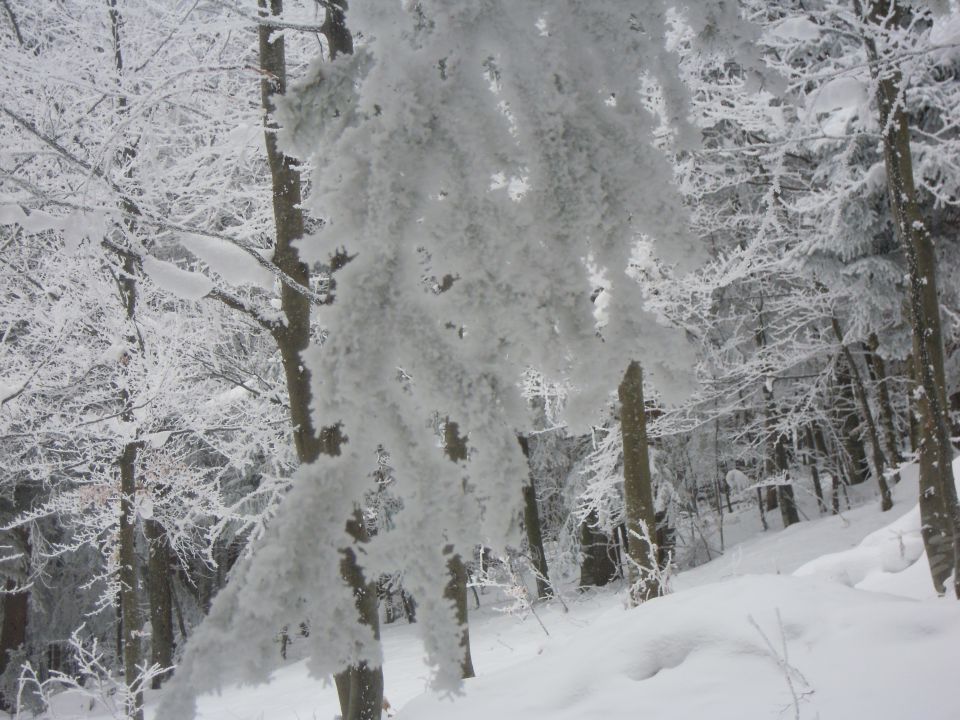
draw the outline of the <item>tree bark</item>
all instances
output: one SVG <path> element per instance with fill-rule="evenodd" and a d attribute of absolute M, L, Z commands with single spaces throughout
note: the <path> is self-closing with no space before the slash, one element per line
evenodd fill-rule
<path fill-rule="evenodd" d="M 163 668 L 172 668 L 174 650 L 173 605 L 170 563 L 170 552 L 166 532 L 156 520 L 149 519 L 144 522 L 144 529 L 148 544 L 148 584 L 151 630 L 151 664 L 156 664 Z M 156 676 L 152 679 L 152 689 L 159 689 L 170 674 L 169 670 Z"/>
<path fill-rule="evenodd" d="M 135 472 L 139 443 L 130 442 L 125 445 L 119 462 L 120 474 L 119 559 L 120 603 L 122 622 L 124 679 L 131 693 L 130 704 L 127 709 L 127 716 L 133 720 L 143 720 L 143 697 L 142 688 L 135 686 L 142 663 L 142 652 L 140 640 L 142 625 L 139 608 L 137 560 L 135 549 L 135 518 L 134 500 L 136 491 Z"/>
<path fill-rule="evenodd" d="M 784 528 L 800 521 L 793 488 L 790 483 L 788 455 L 786 449 L 786 436 L 777 427 L 775 396 L 772 383 L 773 377 L 771 372 L 764 384 L 763 389 L 765 420 L 768 446 L 772 448 L 768 452 L 766 465 L 768 469 L 768 476 L 773 474 L 770 470 L 771 466 L 783 474 L 785 482 L 767 490 L 767 510 L 771 511 L 779 505 Z M 757 312 L 757 329 L 755 335 L 756 345 L 763 350 L 767 344 L 763 313 L 762 297 Z"/>
<path fill-rule="evenodd" d="M 17 589 L 20 585 L 17 578 L 8 576 L 5 583 L 5 590 L 2 600 L 3 616 L 0 628 L 0 678 L 7 671 L 11 658 L 11 654 L 16 652 L 26 644 L 29 615 L 30 591 L 26 589 Z M 24 528 L 18 528 L 10 532 L 15 538 L 16 550 L 28 559 L 30 552 L 29 532 Z M 12 713 L 16 712 L 16 697 L 6 697 L 0 690 L 0 709 Z M 17 562 L 17 570 L 9 569 L 18 576 L 25 577 L 27 573 L 21 571 L 28 563 L 27 559 Z M 12 560 L 4 564 L 13 564 Z"/>
<path fill-rule="evenodd" d="M 819 458 L 812 428 L 808 425 L 805 431 L 808 450 L 807 455 L 819 511 L 823 513 L 826 509 L 821 481 L 819 475 L 819 467 L 818 469 Z"/>
<path fill-rule="evenodd" d="M 789 462 L 787 450 L 787 436 L 783 433 L 779 433 L 774 444 L 774 456 L 777 468 L 787 482 L 777 486 L 777 490 L 782 521 L 784 528 L 801 521 L 796 503 L 794 488 L 790 483 Z"/>
<path fill-rule="evenodd" d="M 921 518 L 921 534 L 926 552 L 933 585 L 938 593 L 945 594 L 947 582 L 954 566 L 954 555 L 953 540 L 954 526 L 945 506 L 943 493 L 938 491 L 938 454 L 936 444 L 927 442 L 927 431 L 929 427 L 929 406 L 923 394 L 914 392 L 911 396 L 916 415 L 917 453 L 919 468 L 919 503 Z M 917 356 L 918 337 L 914 332 L 913 345 Z M 919 378 L 915 378 L 916 384 L 920 385 Z"/>
<path fill-rule="evenodd" d="M 895 416 L 888 385 L 889 381 L 885 360 L 878 354 L 879 340 L 874 332 L 865 346 L 867 365 L 873 379 L 877 386 L 880 411 L 880 419 L 890 467 L 896 468 L 904 461 L 897 438 Z"/>
<path fill-rule="evenodd" d="M 636 604 L 660 595 L 664 589 L 660 588 L 656 549 L 656 514 L 653 497 L 646 426 L 646 412 L 643 390 L 643 378 L 641 365 L 636 361 L 631 361 L 618 389 L 623 450 L 623 465 L 626 524 L 628 532 L 627 553 L 629 557 L 628 570 L 631 604 Z"/>
<path fill-rule="evenodd" d="M 279 150 L 276 139 L 277 126 L 271 116 L 275 109 L 273 98 L 286 92 L 287 86 L 284 37 L 266 25 L 258 27 L 260 65 L 262 73 L 261 98 L 265 114 L 265 143 L 271 173 L 276 236 L 273 260 L 277 267 L 305 288 L 309 288 L 309 269 L 300 259 L 295 244 L 304 234 L 304 220 L 301 205 L 301 177 L 293 161 Z M 308 373 L 302 362 L 302 353 L 310 343 L 311 307 L 309 297 L 285 285 L 281 289 L 281 309 L 286 322 L 273 332 L 279 350 L 286 380 L 296 452 L 301 464 L 312 463 L 321 455 L 338 456 L 343 438 L 338 424 L 318 430 L 314 427 L 311 415 L 311 392 Z M 377 720 L 381 717 L 383 688 L 382 668 L 361 663 L 338 674 L 336 680 L 343 720 Z M 364 577 L 353 548 L 343 548 L 341 552 L 341 577 L 352 588 L 360 622 L 369 626 L 375 637 L 379 637 L 379 618 L 377 613 L 375 588 Z M 343 14 L 345 2 L 335 0 L 326 6 L 324 30 L 331 58 L 340 52 L 352 53 L 352 38 L 345 25 Z M 261 17 L 281 16 L 283 8 L 283 0 L 258 0 Z M 358 544 L 367 541 L 366 529 L 358 517 L 346 520 L 348 533 Z"/>
<path fill-rule="evenodd" d="M 581 522 L 579 535 L 581 556 L 581 562 L 579 588 L 606 586 L 617 576 L 617 568 L 611 557 L 610 550 L 610 539 L 596 527 L 597 519 L 595 513 L 591 513 Z"/>
<path fill-rule="evenodd" d="M 865 34 L 864 42 L 876 84 L 888 190 L 894 224 L 908 263 L 910 310 L 914 339 L 914 357 L 918 383 L 923 394 L 918 399 L 921 438 L 920 495 L 932 494 L 942 505 L 931 514 L 935 500 L 921 505 L 922 525 L 929 525 L 951 542 L 954 594 L 960 598 L 960 511 L 952 467 L 953 449 L 951 444 L 944 363 L 944 354 L 936 271 L 936 257 L 930 232 L 923 218 L 914 181 L 907 111 L 901 94 L 903 79 L 899 69 L 883 64 L 874 37 Z M 879 29 L 905 24 L 907 12 L 901 4 L 891 0 L 870 0 L 865 14 L 859 0 L 853 0 L 858 14 Z M 940 548 L 928 546 L 928 551 L 941 552 Z M 933 573 L 934 584 L 938 585 L 937 575 Z"/>
<path fill-rule="evenodd" d="M 877 479 L 881 497 L 881 511 L 888 511 L 893 507 L 892 496 L 885 477 L 886 461 L 881 448 L 880 440 L 859 371 L 854 358 L 848 347 L 844 342 L 844 337 L 838 321 L 835 317 L 830 319 L 835 336 L 840 344 L 849 369 L 850 375 L 856 398 L 860 407 L 860 413 L 867 426 L 868 441 L 871 448 L 871 457 L 873 468 L 873 472 Z"/>
<path fill-rule="evenodd" d="M 532 471 L 528 475 L 527 482 L 523 487 L 524 509 L 524 524 L 532 562 L 536 575 L 536 582 L 538 599 L 546 599 L 553 596 L 553 590 L 549 580 L 549 572 L 543 544 L 534 477 Z M 518 440 L 525 458 L 529 461 L 529 441 L 524 435 L 518 435 Z"/>
<path fill-rule="evenodd" d="M 450 579 L 445 589 L 444 597 L 455 606 L 457 621 L 461 628 L 461 634 L 460 645 L 462 652 L 460 667 L 462 680 L 476 677 L 470 648 L 468 618 L 467 587 L 468 576 L 466 567 L 460 555 L 453 552 L 453 546 L 448 546 L 444 553 L 450 555 L 447 566 Z"/>
<path fill-rule="evenodd" d="M 850 484 L 860 484 L 867 481 L 870 471 L 868 458 L 860 432 L 861 418 L 853 388 L 854 384 L 850 368 L 844 361 L 837 365 L 837 384 L 843 407 L 835 405 L 840 415 L 840 422 L 842 438 L 849 458 Z"/>
<path fill-rule="evenodd" d="M 457 620 L 461 628 L 460 646 L 462 650 L 461 663 L 461 679 L 467 679 L 475 676 L 470 646 L 467 595 L 467 570 L 460 555 L 454 552 L 454 546 L 447 546 L 443 553 L 450 556 L 447 563 L 449 579 L 443 596 L 454 604 Z M 444 424 L 444 449 L 451 462 L 458 464 L 467 460 L 468 450 L 466 437 L 460 436 L 458 424 L 447 418 Z"/>
<path fill-rule="evenodd" d="M 143 688 L 137 683 L 143 656 L 140 638 L 142 627 L 139 605 L 138 573 L 136 551 L 136 520 L 135 505 L 137 456 L 142 443 L 135 441 L 127 441 L 118 460 L 120 487 L 120 509 L 118 521 L 118 564 L 120 627 L 124 681 L 129 694 L 126 710 L 129 720 L 143 720 Z M 139 346 L 143 353 L 143 341 L 136 324 L 136 315 L 138 299 L 137 270 L 132 255 L 120 254 L 124 272 L 118 277 L 118 286 L 130 330 L 126 338 L 129 347 Z M 122 19 L 115 0 L 107 0 L 108 12 L 114 52 L 114 64 L 119 81 L 123 74 L 123 57 L 121 39 Z M 119 393 L 120 418 L 132 426 L 137 422 L 132 409 L 132 400 L 127 390 L 121 389 Z M 131 235 L 136 229 L 135 217 L 139 214 L 139 208 L 128 196 L 120 202 L 129 215 L 124 224 Z M 134 149 L 127 144 L 120 152 L 122 160 L 126 165 L 135 155 Z M 127 108 L 127 98 L 121 93 L 117 100 L 121 113 Z"/>

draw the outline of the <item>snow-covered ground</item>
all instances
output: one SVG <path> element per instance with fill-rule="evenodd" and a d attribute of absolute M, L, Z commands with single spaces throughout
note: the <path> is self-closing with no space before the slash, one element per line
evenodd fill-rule
<path fill-rule="evenodd" d="M 642 717 L 684 720 L 806 718 L 956 720 L 960 714 L 951 691 L 960 636 L 960 602 L 935 597 L 920 539 L 916 471 L 906 467 L 891 513 L 881 513 L 875 501 L 847 512 L 746 538 L 710 563 L 674 577 L 672 594 L 627 611 L 623 592 L 615 588 L 568 597 L 565 606 L 557 601 L 537 607 L 537 617 L 500 614 L 488 602 L 471 616 L 471 640 L 478 677 L 466 683 L 463 694 L 454 697 L 424 692 L 428 676 L 415 626 L 397 624 L 384 627 L 386 696 L 401 720 L 500 719 L 547 720 Z M 277 671 L 270 685 L 229 689 L 201 700 L 199 717 L 205 720 L 330 720 L 338 712 L 335 689 L 308 676 L 303 662 L 292 662 Z M 103 709 L 88 711 L 89 701 L 63 694 L 54 705 L 55 718 L 103 717 Z M 728 529 L 732 538 L 740 521 L 734 517 Z M 147 717 L 155 703 L 150 696 Z"/>

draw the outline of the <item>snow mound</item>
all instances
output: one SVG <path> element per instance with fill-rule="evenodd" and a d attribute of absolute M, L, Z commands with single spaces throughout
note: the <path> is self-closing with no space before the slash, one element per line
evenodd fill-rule
<path fill-rule="evenodd" d="M 856 588 L 917 599 L 924 599 L 936 597 L 922 538 L 920 510 L 918 503 L 908 512 L 884 527 L 866 536 L 857 546 L 847 550 L 823 555 L 799 567 L 794 574 L 798 576 L 818 576 Z M 894 489 L 895 494 L 906 485 L 915 486 L 918 480 L 918 468 L 913 464 L 901 466 L 902 481 Z M 960 480 L 960 457 L 953 461 L 954 481 Z"/>
<path fill-rule="evenodd" d="M 919 506 L 915 506 L 912 510 L 885 527 L 868 535 L 857 547 L 847 550 L 822 556 L 802 566 L 795 571 L 796 576 L 818 576 L 853 587 L 919 598 L 935 595 L 925 556 L 922 538 Z M 906 577 L 896 577 L 914 566 L 918 565 L 927 581 L 915 583 L 912 574 Z"/>
<path fill-rule="evenodd" d="M 795 715 L 795 702 L 801 717 L 869 717 L 874 720 L 914 717 L 929 720 L 956 719 L 956 707 L 943 689 L 952 683 L 954 649 L 960 640 L 960 605 L 945 601 L 920 602 L 857 590 L 816 577 L 747 576 L 657 599 L 630 611 L 613 610 L 565 643 L 551 646 L 539 658 L 465 683 L 465 696 L 454 699 L 428 694 L 410 702 L 398 716 L 403 720 L 488 720 L 493 717 L 544 720 L 655 717 L 662 720 L 773 718 Z"/>

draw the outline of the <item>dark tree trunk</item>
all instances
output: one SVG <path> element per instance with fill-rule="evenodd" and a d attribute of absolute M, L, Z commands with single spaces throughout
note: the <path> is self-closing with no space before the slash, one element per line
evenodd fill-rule
<path fill-rule="evenodd" d="M 831 509 L 833 515 L 838 515 L 840 511 L 840 495 L 842 483 L 838 475 L 835 475 L 833 479 L 832 490 Z"/>
<path fill-rule="evenodd" d="M 789 463 L 787 448 L 787 436 L 782 433 L 777 436 L 774 447 L 774 454 L 778 471 L 783 474 L 786 483 L 777 486 L 782 521 L 785 528 L 800 521 L 798 510 L 795 499 L 794 489 L 790 482 Z"/>
<path fill-rule="evenodd" d="M 139 594 L 136 549 L 136 514 L 134 508 L 136 488 L 136 464 L 141 442 L 131 441 L 125 444 L 118 460 L 120 487 L 120 509 L 118 521 L 118 565 L 120 625 L 124 679 L 129 695 L 126 711 L 129 720 L 143 720 L 143 689 L 137 682 L 143 657 L 140 639 L 143 625 L 139 610 Z M 118 281 L 121 298 L 130 330 L 126 338 L 130 347 L 138 346 L 143 353 L 143 341 L 136 323 L 138 297 L 137 270 L 134 258 L 129 254 L 120 254 L 124 271 Z M 107 0 L 108 11 L 114 54 L 114 64 L 119 81 L 124 71 L 121 37 L 122 18 L 115 0 Z M 139 208 L 129 196 L 121 198 L 121 204 L 128 215 L 124 223 L 131 235 L 135 232 Z M 131 398 L 126 390 L 119 390 L 120 418 L 131 425 L 135 422 Z M 135 155 L 134 147 L 127 145 L 120 152 L 122 162 L 127 165 Z M 121 113 L 127 109 L 127 98 L 122 94 L 116 99 Z"/>
<path fill-rule="evenodd" d="M 843 441 L 850 463 L 850 484 L 860 484 L 868 480 L 870 472 L 866 451 L 861 437 L 860 428 L 861 420 L 854 394 L 851 374 L 844 357 L 843 361 L 838 362 L 837 369 L 837 384 L 841 402 L 838 408 L 841 420 L 841 430 Z"/>
<path fill-rule="evenodd" d="M 766 510 L 770 512 L 777 509 L 779 505 L 779 494 L 776 486 L 767 486 L 765 492 L 765 500 Z M 773 473 L 774 464 L 769 459 L 765 464 L 767 468 L 767 474 L 769 478 Z"/>
<path fill-rule="evenodd" d="M 135 472 L 139 444 L 134 442 L 125 445 L 120 461 L 119 573 L 123 644 L 123 662 L 125 682 L 132 691 L 139 674 L 139 668 L 142 664 L 142 650 L 140 640 L 142 625 L 139 607 L 137 560 L 135 549 L 136 527 L 134 500 L 136 491 Z M 126 709 L 131 720 L 143 720 L 143 699 L 142 688 L 137 688 L 131 698 L 131 706 Z"/>
<path fill-rule="evenodd" d="M 831 320 L 834 334 L 841 346 L 842 351 L 846 360 L 853 389 L 860 408 L 860 413 L 865 423 L 870 447 L 873 473 L 876 477 L 880 492 L 881 500 L 881 511 L 888 511 L 893 507 L 892 496 L 885 477 L 886 463 L 882 450 L 879 436 L 863 383 L 855 359 L 844 341 L 844 337 L 838 321 L 834 316 Z"/>
<path fill-rule="evenodd" d="M 537 595 L 539 599 L 545 599 L 553 596 L 553 591 L 549 579 L 549 572 L 543 544 L 534 477 L 532 471 L 528 475 L 528 481 L 523 487 L 524 509 L 524 523 L 533 566 L 536 576 Z M 524 435 L 517 435 L 523 453 L 529 462 L 529 441 Z"/>
<path fill-rule="evenodd" d="M 144 521 L 144 529 L 148 544 L 148 584 L 151 630 L 151 664 L 156 664 L 163 668 L 172 668 L 174 649 L 173 606 L 169 547 L 165 530 L 157 521 L 151 519 Z M 159 689 L 170 673 L 166 672 L 153 677 L 152 688 Z"/>
<path fill-rule="evenodd" d="M 897 438 L 895 417 L 889 389 L 889 378 L 884 360 L 878 353 L 879 341 L 875 333 L 871 335 L 865 347 L 865 355 L 870 373 L 872 378 L 877 385 L 878 393 L 878 402 L 880 410 L 880 419 L 889 465 L 895 468 L 904 462 Z"/>
<path fill-rule="evenodd" d="M 762 527 L 764 531 L 768 530 L 769 528 L 766 518 L 765 506 L 763 495 L 761 488 L 756 488 L 758 508 L 759 510 Z"/>
<path fill-rule="evenodd" d="M 458 623 L 461 628 L 460 646 L 463 654 L 461 660 L 461 678 L 467 679 L 475 676 L 470 647 L 467 596 L 467 570 L 460 555 L 454 552 L 452 545 L 443 550 L 449 557 L 447 565 L 450 578 L 443 595 L 454 604 Z M 458 425 L 447 417 L 444 427 L 444 445 L 447 456 L 454 463 L 459 464 L 466 461 L 468 457 L 467 438 L 460 435 Z"/>
<path fill-rule="evenodd" d="M 596 527 L 597 517 L 592 513 L 580 524 L 580 543 L 581 557 L 580 588 L 605 586 L 617 577 L 617 568 L 612 557 L 610 538 Z"/>
<path fill-rule="evenodd" d="M 909 434 L 911 453 L 918 454 L 920 446 L 920 410 L 913 390 L 916 386 L 917 375 L 913 359 L 914 356 L 912 352 L 906 361 L 908 377 L 913 381 L 910 386 L 912 391 L 907 393 L 908 398 L 908 412 Z M 916 346 L 916 336 L 913 339 L 913 346 Z"/>
<path fill-rule="evenodd" d="M 265 114 L 265 142 L 272 181 L 274 218 L 276 234 L 273 260 L 276 266 L 303 288 L 309 288 L 309 268 L 301 262 L 295 244 L 303 235 L 304 221 L 301 207 L 301 178 L 293 161 L 279 150 L 276 139 L 277 126 L 270 116 L 274 109 L 273 97 L 285 94 L 287 87 L 284 35 L 262 24 L 258 30 L 261 76 L 261 99 Z M 281 309 L 286 321 L 273 332 L 280 354 L 286 380 L 295 445 L 299 461 L 304 465 L 313 462 L 322 454 L 334 456 L 339 454 L 342 437 L 339 425 L 316 429 L 312 423 L 310 378 L 300 356 L 310 343 L 311 301 L 302 291 L 284 284 L 281 291 Z M 338 674 L 336 682 L 343 720 L 379 720 L 384 699 L 382 668 L 361 663 Z M 360 622 L 369 626 L 375 637 L 380 637 L 375 587 L 365 579 L 353 548 L 343 548 L 341 563 L 341 577 L 353 590 Z M 334 0 L 325 6 L 326 16 L 324 30 L 331 56 L 352 52 L 352 38 L 345 25 L 343 13 L 345 1 Z M 348 533 L 358 543 L 367 542 L 366 528 L 356 516 L 346 520 Z M 283 0 L 259 0 L 260 16 L 282 16 Z"/>
<path fill-rule="evenodd" d="M 774 474 L 771 468 L 782 474 L 785 484 L 767 489 L 767 510 L 771 511 L 779 505 L 784 528 L 799 521 L 793 488 L 790 484 L 788 457 L 786 449 L 786 436 L 777 426 L 777 409 L 771 374 L 765 383 L 763 389 L 765 420 L 768 448 L 766 465 L 769 477 Z M 757 313 L 756 343 L 762 351 L 766 347 L 767 343 L 761 298 Z"/>
<path fill-rule="evenodd" d="M 468 576 L 466 567 L 460 555 L 453 552 L 453 547 L 447 547 L 445 554 L 451 555 L 448 561 L 448 570 L 450 577 L 443 596 L 455 605 L 457 620 L 462 629 L 461 633 L 460 646 L 462 650 L 461 663 L 461 679 L 467 679 L 475 676 L 470 647 L 468 624 L 468 617 L 467 588 Z"/>
<path fill-rule="evenodd" d="M 624 495 L 626 522 L 628 534 L 628 576 L 631 587 L 631 603 L 636 604 L 660 595 L 662 591 L 659 582 L 656 541 L 656 515 L 653 497 L 646 426 L 646 410 L 644 401 L 642 368 L 638 362 L 631 361 L 618 389 L 623 450 Z"/>
<path fill-rule="evenodd" d="M 3 617 L 0 629 L 0 677 L 7 671 L 11 658 L 11 653 L 15 653 L 23 647 L 27 640 L 30 594 L 29 590 L 19 590 L 18 580 L 9 576 L 5 583 L 5 591 L 2 598 Z M 29 539 L 27 531 L 20 529 L 12 531 L 20 536 L 18 540 L 19 550 L 29 557 Z M 17 710 L 16 705 L 16 697 L 6 697 L 0 690 L 0 709 L 13 713 Z"/>
<path fill-rule="evenodd" d="M 814 434 L 810 426 L 806 426 L 807 460 L 810 469 L 819 511 L 824 512 L 826 508 L 818 466 L 819 459 L 814 438 Z"/>
<path fill-rule="evenodd" d="M 880 116 L 888 191 L 895 228 L 906 257 L 910 283 L 910 310 L 914 341 L 914 358 L 918 384 L 923 391 L 918 400 L 920 423 L 920 496 L 932 495 L 933 499 L 921 504 L 922 525 L 932 530 L 923 537 L 937 533 L 943 539 L 942 543 L 926 544 L 934 583 L 938 590 L 944 585 L 935 568 L 947 559 L 944 545 L 949 538 L 952 553 L 951 562 L 955 595 L 960 596 L 960 511 L 952 467 L 953 449 L 950 439 L 950 428 L 944 367 L 944 353 L 936 272 L 936 256 L 930 232 L 922 216 L 914 181 L 908 117 L 900 95 L 904 81 L 898 67 L 883 63 L 873 37 L 868 34 L 863 37 L 875 82 Z M 853 0 L 858 13 L 882 32 L 890 26 L 904 26 L 909 13 L 895 0 L 870 0 L 864 13 L 859 0 Z"/>

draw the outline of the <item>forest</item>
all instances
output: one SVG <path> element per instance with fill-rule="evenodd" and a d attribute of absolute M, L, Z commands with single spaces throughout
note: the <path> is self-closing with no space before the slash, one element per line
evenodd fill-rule
<path fill-rule="evenodd" d="M 960 511 L 954 460 L 960 441 L 960 5 L 953 0 L 143 0 L 0 0 L 0 718 L 230 720 L 510 718 L 844 718 L 957 720 L 954 655 L 960 638 Z"/>

